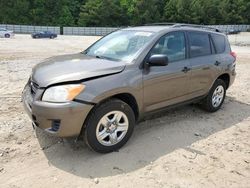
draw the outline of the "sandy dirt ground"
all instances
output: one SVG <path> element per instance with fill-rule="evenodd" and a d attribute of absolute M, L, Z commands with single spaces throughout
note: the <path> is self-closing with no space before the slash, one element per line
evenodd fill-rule
<path fill-rule="evenodd" d="M 182 188 L 193 187 L 197 188 L 206 187 L 245 188 L 250 187 L 250 52 L 250 46 L 247 46 L 246 41 L 250 41 L 250 35 L 242 35 L 229 37 L 231 42 L 240 46 L 231 46 L 238 55 L 237 68 L 237 77 L 235 83 L 228 91 L 225 103 L 220 111 L 211 114 L 203 111 L 193 104 L 170 110 L 143 122 L 136 126 L 134 134 L 128 143 L 118 152 L 103 155 L 95 153 L 89 150 L 81 140 L 77 142 L 73 139 L 60 139 L 52 137 L 39 130 L 34 134 L 31 126 L 31 122 L 23 109 L 20 97 L 23 88 L 31 72 L 32 67 L 44 59 L 54 55 L 67 54 L 79 52 L 95 41 L 98 37 L 61 36 L 54 40 L 41 39 L 35 40 L 26 35 L 17 35 L 12 39 L 0 39 L 0 188 L 37 187 L 55 187 L 65 188 L 74 187 L 78 188 L 93 187 L 151 187 L 165 187 Z"/>

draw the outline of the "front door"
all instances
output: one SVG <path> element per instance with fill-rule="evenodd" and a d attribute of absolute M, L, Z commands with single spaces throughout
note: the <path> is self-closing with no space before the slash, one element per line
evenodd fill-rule
<path fill-rule="evenodd" d="M 163 107 L 181 102 L 189 99 L 189 93 L 190 65 L 189 61 L 186 57 L 186 50 L 187 52 L 185 32 L 171 32 L 160 38 L 160 39 L 152 49 L 149 56 L 156 54 L 163 54 L 167 55 L 170 63 L 166 66 L 156 67 L 158 66 L 150 66 L 149 70 L 143 74 L 144 90 L 144 96 L 145 112 L 150 111 L 158 109 Z"/>

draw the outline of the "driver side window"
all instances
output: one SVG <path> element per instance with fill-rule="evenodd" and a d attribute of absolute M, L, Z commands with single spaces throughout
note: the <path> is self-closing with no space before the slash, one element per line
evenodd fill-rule
<path fill-rule="evenodd" d="M 151 55 L 160 54 L 167 55 L 170 63 L 171 62 L 182 60 L 185 59 L 186 55 L 186 48 L 185 41 L 185 37 L 183 32 L 172 32 L 174 33 L 170 33 L 160 38 L 160 39 L 156 44 L 151 51 Z"/>

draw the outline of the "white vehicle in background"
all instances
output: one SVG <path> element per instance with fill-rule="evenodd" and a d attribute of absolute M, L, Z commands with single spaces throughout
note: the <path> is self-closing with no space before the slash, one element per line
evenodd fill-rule
<path fill-rule="evenodd" d="M 10 31 L 4 28 L 0 28 L 0 37 L 9 38 L 14 36 L 14 35 L 13 31 Z"/>

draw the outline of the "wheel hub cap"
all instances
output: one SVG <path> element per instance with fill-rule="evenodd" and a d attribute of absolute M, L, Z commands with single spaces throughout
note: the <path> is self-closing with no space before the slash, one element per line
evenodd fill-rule
<path fill-rule="evenodd" d="M 114 145 L 118 143 L 123 139 L 127 132 L 129 124 L 128 118 L 127 118 L 126 114 L 120 111 L 111 111 L 103 116 L 98 123 L 96 131 L 96 137 L 99 143 L 106 146 L 110 146 Z"/>
<path fill-rule="evenodd" d="M 212 104 L 214 108 L 215 106 L 215 108 L 219 106 L 222 102 L 224 97 L 224 90 L 223 86 L 219 85 L 215 90 L 212 97 Z"/>
<path fill-rule="evenodd" d="M 114 132 L 116 129 L 117 128 L 115 124 L 111 124 L 108 129 L 111 131 L 109 132 Z"/>

